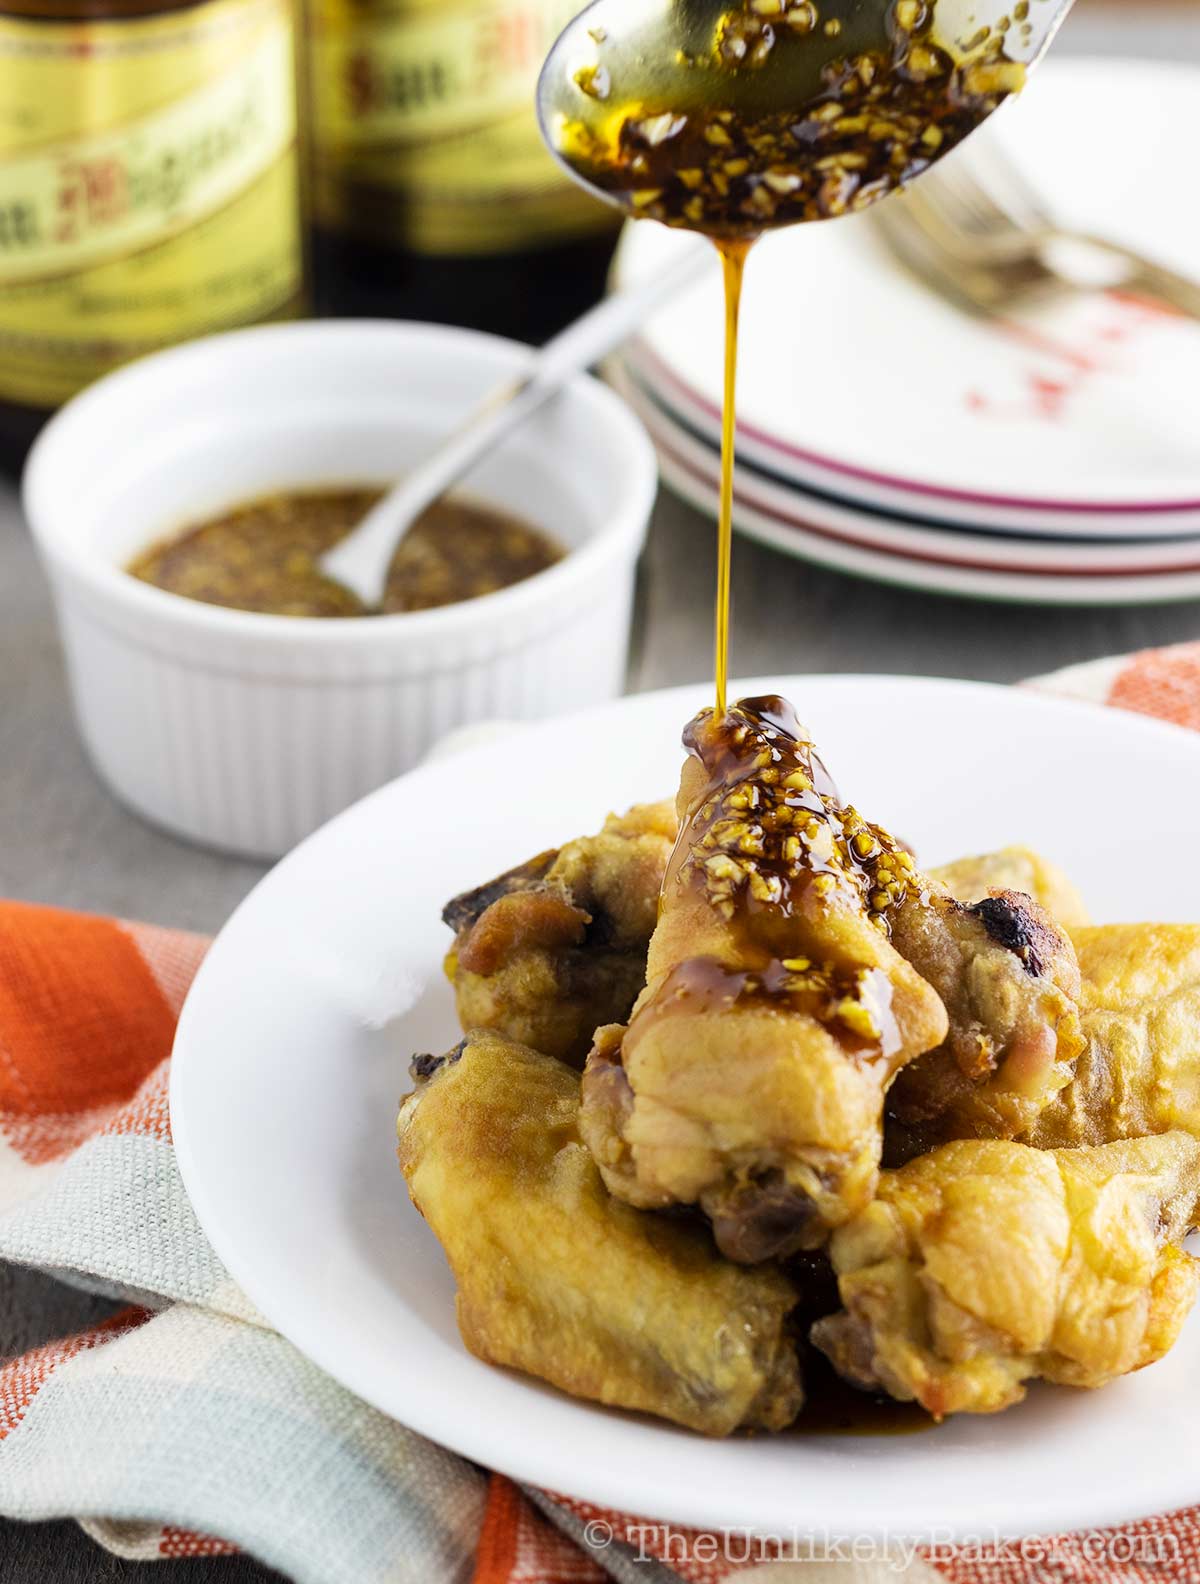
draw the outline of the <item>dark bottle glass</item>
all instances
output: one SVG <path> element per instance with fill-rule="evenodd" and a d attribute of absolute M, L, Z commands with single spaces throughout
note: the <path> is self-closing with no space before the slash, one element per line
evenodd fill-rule
<path fill-rule="evenodd" d="M 542 146 L 533 110 L 536 75 L 555 36 L 579 7 L 570 0 L 313 0 L 309 21 L 313 152 L 314 265 L 318 308 L 324 313 L 395 316 L 461 324 L 532 341 L 542 341 L 602 296 L 617 225 L 611 212 L 569 181 Z"/>

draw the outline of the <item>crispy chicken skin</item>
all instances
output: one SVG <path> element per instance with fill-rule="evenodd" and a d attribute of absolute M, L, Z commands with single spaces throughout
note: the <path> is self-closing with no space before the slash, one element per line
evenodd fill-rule
<path fill-rule="evenodd" d="M 1077 928 L 1073 933 L 1083 977 L 1081 1007 L 1086 1049 L 1078 1061 L 1072 1083 L 1057 1094 L 1024 1137 L 1042 1149 L 1100 1144 L 1179 1128 L 1200 1138 L 1200 925 L 1134 925 Z"/>
<path fill-rule="evenodd" d="M 992 853 L 962 859 L 929 871 L 930 877 L 961 903 L 974 904 L 997 892 L 1018 892 L 1030 897 L 1068 932 L 1090 924 L 1091 920 L 1080 893 L 1060 867 L 1032 850 L 1022 846 L 1011 846 Z"/>
<path fill-rule="evenodd" d="M 1178 1132 L 1091 1149 L 1048 1152 L 1005 1141 L 968 1140 L 949 1144 L 882 1177 L 876 1202 L 833 1237 L 831 1246 L 843 1310 L 813 1326 L 812 1339 L 853 1384 L 919 1404 L 937 1418 L 958 1412 L 993 1413 L 1020 1401 L 1031 1378 L 1093 1389 L 1160 1359 L 1174 1343 L 1200 1286 L 1200 1265 L 1175 1245 L 1188 1229 L 1200 1182 L 1200 1142 Z"/>
<path fill-rule="evenodd" d="M 680 835 L 667 873 L 659 922 L 650 944 L 646 987 L 627 1026 L 599 1030 L 583 1082 L 583 1134 L 613 1195 L 636 1207 L 699 1204 L 711 1221 L 719 1248 L 732 1259 L 748 1264 L 820 1245 L 830 1229 L 857 1214 L 872 1198 L 880 1160 L 883 1096 L 896 1069 L 944 1039 L 948 1023 L 939 998 L 889 943 L 882 911 L 913 871 L 911 858 L 890 838 L 843 804 L 788 703 L 770 697 L 744 701 L 719 719 L 703 711 L 684 735 L 689 750 L 678 799 Z"/>
<path fill-rule="evenodd" d="M 891 912 L 892 940 L 899 951 L 937 991 L 949 1013 L 949 1033 L 945 1042 L 901 1071 L 889 1097 L 889 1161 L 904 1159 L 939 1142 L 962 1137 L 1011 1138 L 1023 1135 L 1070 1080 L 1084 1045 L 1079 1016 L 1080 972 L 1071 938 L 1030 896 L 997 890 L 968 906 L 930 879 L 924 890 L 914 889 Z"/>
<path fill-rule="evenodd" d="M 647 946 L 656 921 L 659 892 L 677 827 L 671 803 L 635 806 L 627 814 L 609 817 L 599 834 L 574 840 L 447 904 L 442 917 L 457 934 L 446 964 L 455 992 L 461 1028 L 492 1028 L 580 1068 L 597 1027 L 626 1018 L 644 983 Z"/>
<path fill-rule="evenodd" d="M 795 1418 L 803 1399 L 795 1343 L 787 1321 L 798 1294 L 775 1266 L 748 1271 L 720 1258 L 700 1222 L 640 1213 L 610 1198 L 578 1133 L 579 1077 L 562 1064 L 494 1033 L 481 1030 L 445 1058 L 416 1058 L 417 1090 L 403 1102 L 399 1120 L 400 1162 L 414 1202 L 441 1241 L 458 1286 L 457 1315 L 463 1341 L 480 1358 L 533 1374 L 577 1396 L 654 1414 L 717 1437 L 741 1429 L 781 1430 Z"/>

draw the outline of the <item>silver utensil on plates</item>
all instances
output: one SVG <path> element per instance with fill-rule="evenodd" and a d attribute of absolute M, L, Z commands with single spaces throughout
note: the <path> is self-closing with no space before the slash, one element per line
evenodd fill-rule
<path fill-rule="evenodd" d="M 1035 189 L 990 136 L 933 170 L 907 193 L 904 201 L 879 206 L 874 215 L 875 227 L 896 256 L 922 281 L 943 296 L 976 312 L 1000 316 L 1040 299 L 1082 290 L 1113 289 L 1150 298 L 1187 316 L 1200 320 L 1200 283 L 1166 267 L 1116 239 L 1074 229 L 1056 220 Z"/>

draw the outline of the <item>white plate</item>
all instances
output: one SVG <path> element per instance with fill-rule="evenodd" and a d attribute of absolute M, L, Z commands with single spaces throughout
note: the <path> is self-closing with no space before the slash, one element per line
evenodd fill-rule
<path fill-rule="evenodd" d="M 798 490 L 785 492 L 785 509 L 769 501 L 761 480 L 740 464 L 735 479 L 734 528 L 742 534 L 795 557 L 884 584 L 993 602 L 1078 607 L 1119 607 L 1186 602 L 1200 599 L 1200 571 L 1121 571 L 1107 576 L 1059 571 L 1022 572 L 999 563 L 988 570 L 966 558 L 959 563 L 931 553 L 913 554 L 907 546 L 881 547 L 891 525 L 866 510 L 833 507 Z M 717 517 L 719 462 L 712 450 L 670 422 L 658 407 L 644 400 L 618 370 L 613 381 L 642 418 L 656 447 L 663 480 L 675 493 L 709 518 Z M 943 533 L 939 539 L 964 538 Z M 988 540 L 989 549 L 1001 542 Z"/>
<path fill-rule="evenodd" d="M 644 696 L 534 727 L 509 742 L 421 768 L 351 809 L 287 857 L 243 903 L 210 952 L 184 1008 L 175 1048 L 170 1105 L 178 1157 L 190 1198 L 220 1257 L 270 1322 L 331 1375 L 385 1412 L 478 1462 L 561 1492 L 673 1522 L 780 1533 L 903 1534 L 1047 1533 L 1129 1519 L 1200 1500 L 1200 1324 L 1193 1321 L 1168 1360 L 1100 1393 L 1036 1390 L 1024 1405 L 996 1419 L 960 1419 L 919 1435 L 880 1438 L 789 1435 L 719 1442 L 580 1401 L 472 1358 L 456 1336 L 452 1284 L 436 1241 L 408 1200 L 395 1160 L 394 1118 L 411 1051 L 445 1049 L 457 1034 L 440 962 L 447 940 L 438 913 L 448 895 L 599 822 L 606 810 L 667 793 L 677 781 L 680 726 L 710 694 L 700 687 Z M 1186 845 L 1157 862 L 1113 862 L 1113 804 L 1153 786 L 1155 832 L 1191 830 L 1200 793 L 1200 738 L 1138 717 L 979 685 L 889 678 L 775 679 L 742 684 L 749 692 L 784 687 L 813 728 L 845 793 L 907 835 L 931 863 L 1014 840 L 1032 841 L 1068 866 L 1100 919 L 1195 917 L 1196 868 Z"/>
<path fill-rule="evenodd" d="M 866 215 L 769 236 L 750 259 L 745 298 L 739 408 L 745 452 L 799 479 L 888 504 L 951 520 L 969 504 L 992 526 L 1036 531 L 1052 511 L 1058 532 L 1166 534 L 1200 529 L 1200 443 L 1190 416 L 1200 379 L 1200 327 L 1097 294 L 1040 309 L 1022 323 L 1068 350 L 1070 359 L 951 308 L 894 264 Z M 1172 265 L 1200 276 L 1200 209 L 1175 200 L 1193 184 L 1191 108 L 1200 92 L 1200 72 L 1178 64 L 1051 60 L 982 136 L 997 136 L 1063 219 L 1128 240 Z M 712 275 L 654 319 L 631 355 L 641 373 L 713 431 L 719 414 L 722 360 L 719 279 Z M 617 264 L 617 280 L 629 282 L 657 269 L 681 239 L 658 225 L 627 226 Z M 1116 101 L 1137 137 L 1113 137 L 1105 119 Z"/>

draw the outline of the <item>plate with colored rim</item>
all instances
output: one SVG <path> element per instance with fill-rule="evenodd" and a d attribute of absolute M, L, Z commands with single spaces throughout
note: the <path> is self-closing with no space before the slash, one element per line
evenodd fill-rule
<path fill-rule="evenodd" d="M 950 522 L 967 510 L 990 527 L 1045 532 L 1048 513 L 1058 534 L 1161 536 L 1200 529 L 1200 449 L 1187 416 L 1200 381 L 1200 326 L 1105 292 L 1055 300 L 1004 325 L 965 316 L 895 265 L 868 214 L 770 236 L 752 255 L 747 269 L 739 385 L 740 447 L 745 455 L 799 481 Z M 980 136 L 999 138 L 1063 221 L 1129 241 L 1164 262 L 1200 278 L 1200 212 L 1173 199 L 1191 181 L 1189 107 L 1200 88 L 1200 73 L 1188 65 L 1051 59 Z M 713 436 L 718 434 L 722 359 L 719 281 L 711 274 L 653 319 L 627 356 L 641 378 Z M 660 268 L 681 240 L 660 226 L 640 222 L 626 227 L 614 275 L 624 285 Z M 1102 130 L 1117 100 L 1136 117 L 1137 139 L 1113 139 Z"/>
<path fill-rule="evenodd" d="M 899 526 L 863 509 L 836 507 L 796 489 L 779 503 L 761 479 L 740 463 L 735 481 L 734 526 L 738 532 L 784 553 L 822 566 L 893 586 L 993 602 L 1055 606 L 1128 606 L 1185 602 L 1200 599 L 1200 549 L 1191 565 L 1166 569 L 1096 566 L 1089 569 L 1020 569 L 1010 563 L 1012 541 L 946 533 L 916 553 Z M 719 456 L 630 392 L 627 397 L 641 416 L 656 447 L 663 480 L 681 498 L 714 521 L 718 510 Z M 1194 546 L 1176 545 L 1174 556 L 1187 556 Z M 997 563 L 987 566 L 985 558 L 994 549 Z M 614 379 L 618 389 L 626 389 L 619 375 Z"/>
<path fill-rule="evenodd" d="M 788 478 L 756 458 L 749 458 L 739 445 L 736 485 L 745 496 L 769 505 L 782 518 L 808 516 L 811 508 L 826 514 L 823 520 L 859 530 L 870 524 L 873 544 L 890 549 L 909 549 L 963 564 L 1071 572 L 1090 568 L 1140 571 L 1186 569 L 1200 564 L 1200 530 L 1161 536 L 1097 537 L 1056 533 L 1053 517 L 1041 517 L 1042 531 L 999 529 L 967 516 L 943 523 L 912 510 L 905 511 Z M 619 357 L 608 361 L 606 378 L 657 435 L 686 450 L 707 478 L 720 464 L 720 440 L 707 434 L 687 413 L 669 406 L 661 389 L 653 390 Z"/>
<path fill-rule="evenodd" d="M 598 823 L 610 809 L 668 794 L 678 778 L 682 724 L 710 698 L 707 686 L 646 695 L 514 732 L 514 738 L 435 762 L 384 788 L 311 837 L 265 878 L 223 929 L 199 973 L 180 1020 L 171 1079 L 171 1115 L 179 1162 L 192 1203 L 218 1254 L 268 1321 L 327 1372 L 382 1411 L 477 1462 L 564 1494 L 659 1520 L 788 1536 L 1045 1534 L 1120 1522 L 1200 1500 L 1200 1321 L 1194 1317 L 1168 1359 L 1097 1394 L 1035 1388 L 1025 1403 L 994 1419 L 961 1418 L 909 1436 L 804 1434 L 713 1441 L 639 1416 L 603 1409 L 473 1358 L 456 1335 L 452 1282 L 437 1242 L 410 1203 L 395 1160 L 395 1117 L 412 1051 L 448 1048 L 458 1035 L 440 962 L 449 939 L 438 919 L 444 899 Z M 1200 736 L 1123 713 L 984 685 L 882 677 L 787 677 L 741 683 L 742 693 L 781 689 L 795 699 L 844 791 L 867 813 L 904 832 L 929 864 L 1015 841 L 1031 842 L 1068 867 L 1100 920 L 1194 917 L 1195 864 L 1113 855 L 1113 786 L 1153 785 L 1156 829 L 1189 829 L 1200 797 Z"/>

